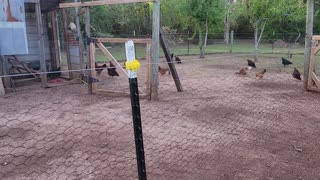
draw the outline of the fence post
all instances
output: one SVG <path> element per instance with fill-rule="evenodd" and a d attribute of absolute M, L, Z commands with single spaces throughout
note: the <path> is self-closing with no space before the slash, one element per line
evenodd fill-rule
<path fill-rule="evenodd" d="M 139 180 L 145 180 L 147 179 L 146 175 L 145 158 L 144 152 L 143 137 L 142 128 L 141 117 L 140 108 L 139 95 L 138 84 L 137 73 L 136 73 L 140 66 L 139 62 L 135 59 L 135 54 L 134 45 L 133 41 L 129 41 L 125 43 L 126 55 L 127 60 L 126 67 L 128 70 L 129 79 L 130 91 L 131 100 L 132 112 L 134 130 L 135 144 L 136 148 L 136 152 L 138 171 Z"/>
<path fill-rule="evenodd" d="M 234 31 L 232 30 L 230 34 L 230 51 L 228 52 L 232 53 L 233 51 L 234 35 Z"/>

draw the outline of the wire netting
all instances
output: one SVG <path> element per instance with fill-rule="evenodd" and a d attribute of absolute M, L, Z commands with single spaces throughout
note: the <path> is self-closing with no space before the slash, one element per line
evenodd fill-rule
<path fill-rule="evenodd" d="M 256 67 L 248 70 L 246 75 L 235 74 L 241 69 L 247 67 L 247 59 L 253 60 L 253 41 L 237 39 L 231 54 L 229 50 L 230 46 L 223 44 L 221 40 L 210 39 L 205 59 L 200 59 L 198 53 L 199 49 L 196 44 L 190 45 L 189 52 L 195 51 L 188 56 L 188 44 L 170 44 L 171 51 L 182 60 L 182 64 L 175 64 L 184 92 L 178 93 L 170 73 L 159 74 L 159 101 L 140 100 L 147 173 L 148 179 L 279 179 L 317 179 L 320 175 L 320 157 L 317 152 L 319 148 L 320 107 L 319 94 L 305 91 L 302 82 L 292 77 L 294 66 L 303 74 L 304 57 L 302 44 L 291 49 L 291 58 L 287 47 L 276 47 L 269 43 L 262 43 Z M 111 97 L 99 95 L 87 95 L 87 85 L 74 84 L 42 89 L 38 83 L 31 86 L 18 87 L 16 93 L 10 93 L 0 98 L 0 179 L 138 179 L 137 167 L 130 101 L 129 97 Z M 119 72 L 120 77 L 110 77 L 104 69 L 98 82 L 116 90 L 129 87 L 128 79 Z M 124 58 L 123 47 L 106 45 L 119 61 Z M 142 67 L 138 75 L 140 85 L 144 86 L 145 73 L 148 64 L 145 59 L 141 58 Z M 104 64 L 107 60 L 97 49 L 96 55 L 99 63 Z M 294 64 L 284 67 L 281 63 L 282 56 Z M 137 57 L 142 57 L 146 47 L 136 47 L 142 51 Z M 161 59 L 159 65 L 166 67 L 165 60 Z M 256 75 L 264 69 L 267 69 L 263 76 Z"/>

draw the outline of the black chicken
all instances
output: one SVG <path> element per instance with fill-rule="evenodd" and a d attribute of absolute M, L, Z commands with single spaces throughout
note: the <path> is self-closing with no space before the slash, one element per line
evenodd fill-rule
<path fill-rule="evenodd" d="M 293 63 L 286 59 L 282 57 L 282 63 L 284 66 L 284 67 L 288 65 L 293 64 Z"/>
<path fill-rule="evenodd" d="M 253 68 L 257 68 L 256 67 L 255 63 L 251 60 L 248 59 L 247 62 L 248 60 L 248 66 Z"/>
<path fill-rule="evenodd" d="M 292 76 L 296 79 L 301 80 L 301 73 L 296 69 L 298 68 L 294 68 L 294 70 L 292 74 Z"/>
<path fill-rule="evenodd" d="M 108 75 L 114 77 L 115 76 L 119 76 L 119 75 L 116 70 L 116 68 L 112 62 L 110 60 L 110 67 L 108 69 Z"/>
<path fill-rule="evenodd" d="M 177 63 L 178 64 L 182 64 L 182 63 L 181 59 L 177 56 L 175 56 L 175 60 Z"/>

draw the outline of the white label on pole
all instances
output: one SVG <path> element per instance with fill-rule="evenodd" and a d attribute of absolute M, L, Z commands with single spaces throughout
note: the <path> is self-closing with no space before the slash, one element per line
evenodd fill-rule
<path fill-rule="evenodd" d="M 126 56 L 127 62 L 132 62 L 135 58 L 135 51 L 134 44 L 132 40 L 130 40 L 126 42 L 125 45 Z M 129 70 L 128 69 L 128 74 L 129 78 L 137 78 L 137 73 L 133 71 Z"/>

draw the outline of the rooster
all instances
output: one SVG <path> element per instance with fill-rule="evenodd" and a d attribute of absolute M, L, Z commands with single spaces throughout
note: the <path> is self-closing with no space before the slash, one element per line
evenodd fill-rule
<path fill-rule="evenodd" d="M 292 76 L 296 79 L 301 80 L 301 73 L 296 69 L 298 68 L 294 68 L 294 70 L 292 74 Z"/>
<path fill-rule="evenodd" d="M 112 62 L 110 60 L 110 67 L 108 69 L 108 75 L 114 77 L 115 76 L 119 76 L 119 75 L 116 70 L 116 68 Z"/>
<path fill-rule="evenodd" d="M 175 60 L 177 63 L 178 64 L 182 64 L 182 63 L 181 59 L 177 56 L 175 56 Z"/>
<path fill-rule="evenodd" d="M 101 66 L 97 64 L 99 63 L 95 63 L 95 69 L 98 75 L 100 75 L 102 73 L 103 69 L 107 67 L 107 66 L 108 65 L 104 64 Z"/>
<path fill-rule="evenodd" d="M 243 67 L 245 68 L 240 69 L 238 73 L 237 71 L 236 74 L 242 75 L 246 75 L 247 73 L 248 67 Z"/>
<path fill-rule="evenodd" d="M 159 71 L 161 75 L 165 75 L 169 70 L 168 68 L 161 68 L 159 65 L 158 67 L 158 71 Z"/>
<path fill-rule="evenodd" d="M 249 69 L 253 68 L 257 68 L 256 67 L 255 63 L 251 60 L 247 59 L 249 60 L 247 60 Z"/>
<path fill-rule="evenodd" d="M 288 65 L 293 64 L 293 63 L 286 59 L 282 57 L 282 63 L 284 66 L 284 67 Z"/>
<path fill-rule="evenodd" d="M 256 76 L 258 78 L 262 79 L 266 71 L 266 69 L 261 70 L 263 71 L 257 73 Z"/>

